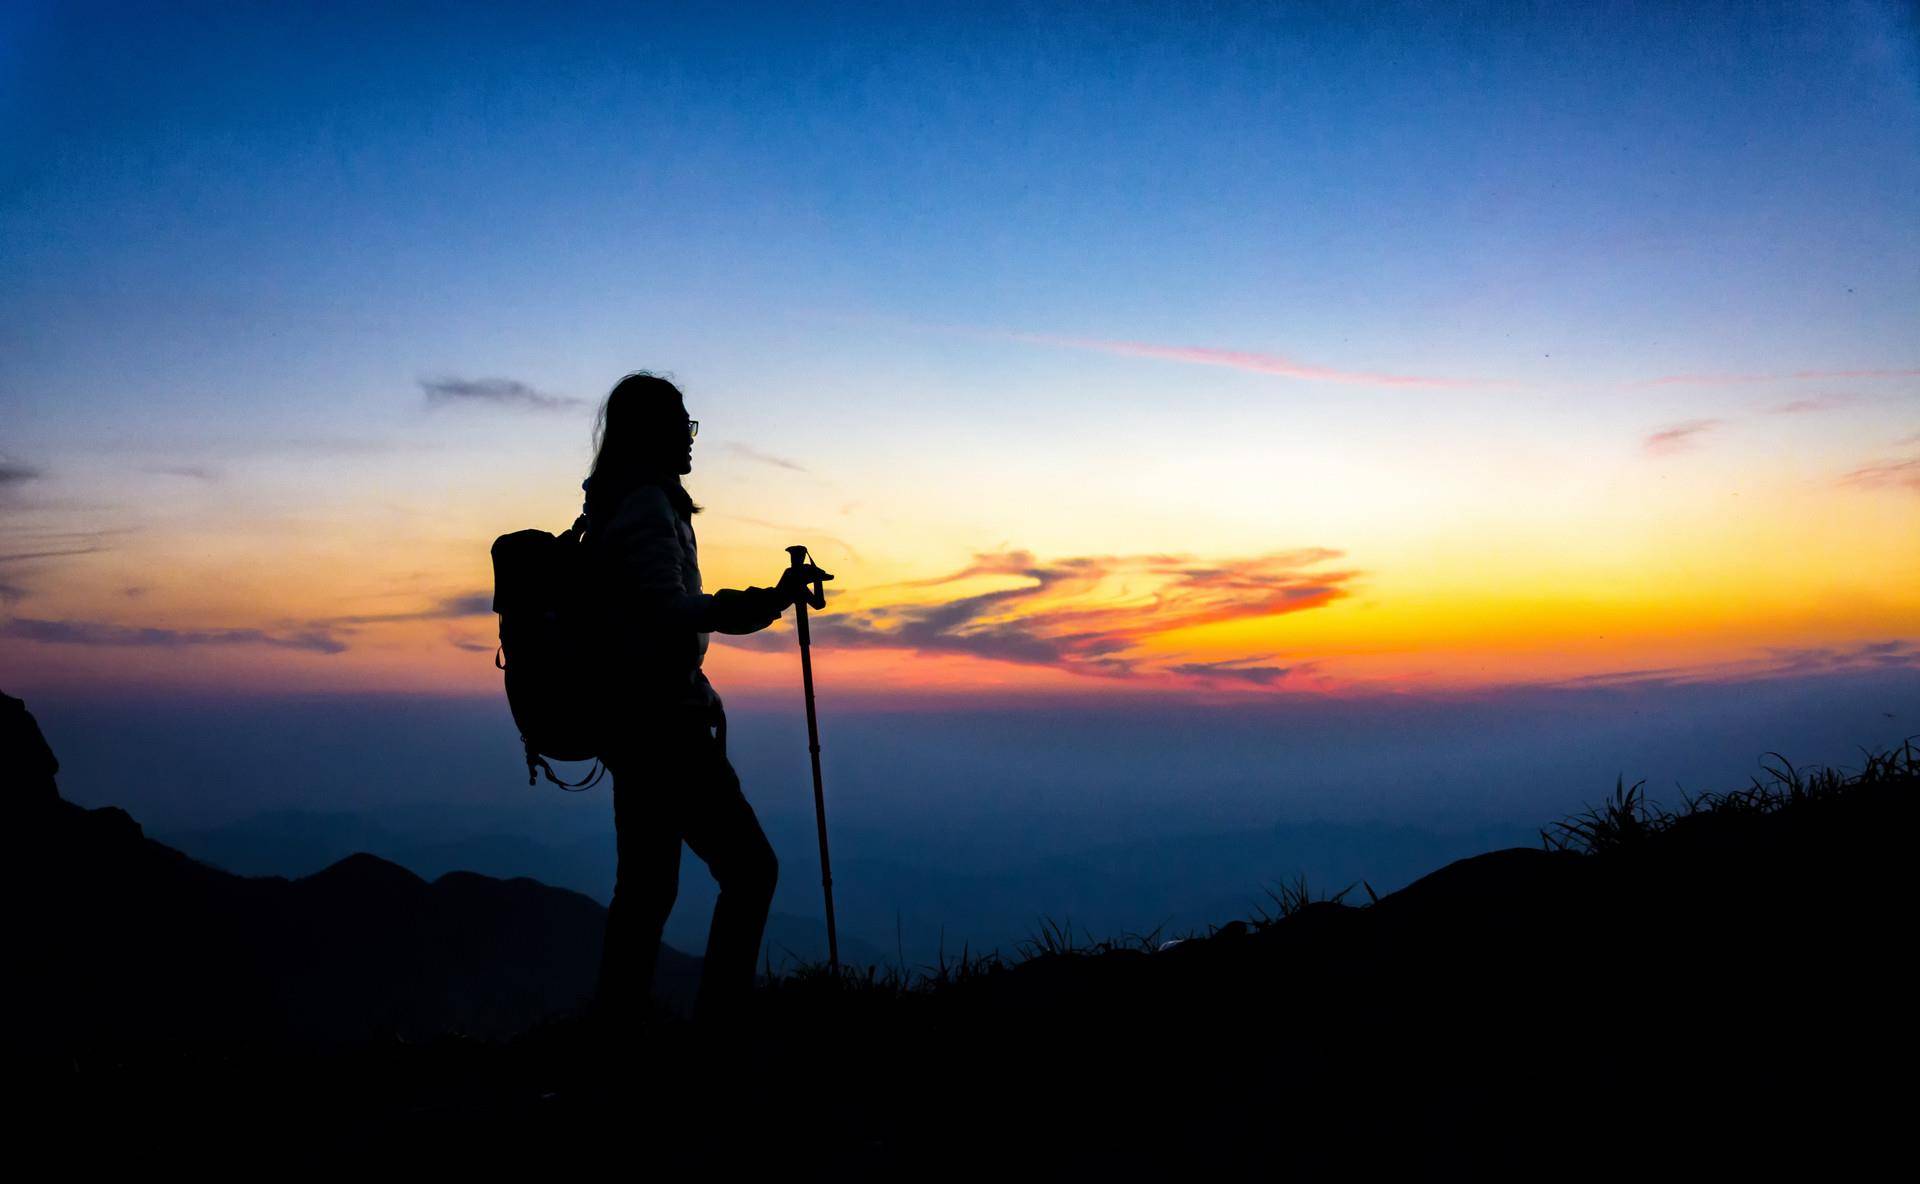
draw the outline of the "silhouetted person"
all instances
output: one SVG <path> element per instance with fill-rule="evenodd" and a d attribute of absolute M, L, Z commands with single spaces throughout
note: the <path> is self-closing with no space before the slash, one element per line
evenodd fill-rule
<path fill-rule="evenodd" d="M 723 704 L 701 669 L 710 631 L 745 635 L 769 626 L 802 595 L 808 583 L 833 577 L 811 566 L 783 570 L 776 586 L 703 592 L 691 516 L 699 511 L 679 479 L 690 470 L 695 431 L 678 388 L 663 378 L 638 372 L 616 384 L 599 412 L 595 461 L 585 483 L 586 541 L 601 571 L 611 625 L 612 675 L 607 693 L 609 746 L 602 755 L 613 781 L 618 866 L 597 993 L 597 1009 L 614 1021 L 632 1021 L 647 1008 L 662 931 L 677 894 L 682 841 L 707 864 L 720 889 L 709 933 L 695 1015 L 706 1020 L 724 1012 L 750 989 L 777 873 L 777 860 L 726 756 Z"/>

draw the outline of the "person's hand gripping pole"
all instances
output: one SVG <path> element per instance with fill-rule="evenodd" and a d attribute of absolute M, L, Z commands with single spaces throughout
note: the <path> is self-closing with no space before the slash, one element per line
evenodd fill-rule
<path fill-rule="evenodd" d="M 837 939 L 820 758 L 820 750 L 810 653 L 809 608 L 822 609 L 825 605 L 823 581 L 834 578 L 811 563 L 811 555 L 803 544 L 787 547 L 791 563 L 781 582 L 793 581 L 795 619 L 800 648 L 805 704 L 830 963 L 835 979 L 839 974 Z"/>

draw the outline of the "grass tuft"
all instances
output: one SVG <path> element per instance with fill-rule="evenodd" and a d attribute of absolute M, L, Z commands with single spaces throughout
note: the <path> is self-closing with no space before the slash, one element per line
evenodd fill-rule
<path fill-rule="evenodd" d="M 1318 903 L 1340 904 L 1361 882 L 1356 882 L 1330 895 L 1314 896 L 1310 889 L 1305 875 L 1300 873 L 1291 883 L 1284 881 L 1266 888 L 1265 892 L 1272 904 L 1272 909 L 1258 908 L 1250 921 L 1255 929 L 1264 929 L 1302 911 L 1310 905 Z M 1377 900 L 1370 886 L 1366 889 L 1370 897 Z"/>
<path fill-rule="evenodd" d="M 919 998 L 1042 959 L 1089 958 L 1125 951 L 1151 953 L 1185 942 L 1266 929 L 1317 904 L 1342 904 L 1356 890 L 1365 890 L 1368 905 L 1381 899 L 1369 882 L 1358 881 L 1330 894 L 1314 892 L 1303 874 L 1264 888 L 1270 906 L 1257 907 L 1247 920 L 1207 926 L 1205 932 L 1182 932 L 1163 942 L 1163 927 L 1098 940 L 1066 918 L 1040 917 L 1034 930 L 1007 955 L 997 950 L 978 955 L 965 946 L 955 958 L 948 955 L 943 936 L 935 963 L 916 967 L 898 966 L 843 966 L 837 976 L 825 962 L 792 962 L 783 974 L 766 965 L 769 992 L 793 998 L 827 992 L 863 1001 Z M 1881 753 L 1863 751 L 1864 765 L 1852 772 L 1821 766 L 1800 769 L 1779 753 L 1770 752 L 1762 759 L 1762 774 L 1741 790 L 1690 796 L 1682 792 L 1680 808 L 1670 810 L 1647 796 L 1643 780 L 1629 785 L 1618 776 L 1613 794 L 1582 812 L 1540 831 L 1543 845 L 1550 850 L 1597 854 L 1632 849 L 1655 837 L 1716 820 L 1727 821 L 1822 805 L 1848 793 L 1920 780 L 1920 737 Z"/>
<path fill-rule="evenodd" d="M 1744 789 L 1691 796 L 1682 791 L 1679 809 L 1668 809 L 1644 795 L 1644 780 L 1629 787 L 1618 777 L 1613 797 L 1540 831 L 1543 845 L 1549 850 L 1600 854 L 1632 848 L 1656 836 L 1693 827 L 1710 818 L 1729 820 L 1817 806 L 1849 793 L 1920 779 L 1920 737 L 1910 737 L 1898 747 L 1878 753 L 1863 750 L 1864 765 L 1851 772 L 1823 765 L 1801 770 L 1779 752 L 1767 752 L 1761 763 L 1765 779 L 1755 775 Z"/>

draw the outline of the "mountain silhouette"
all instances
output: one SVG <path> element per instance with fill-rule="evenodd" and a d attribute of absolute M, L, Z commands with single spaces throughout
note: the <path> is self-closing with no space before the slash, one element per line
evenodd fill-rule
<path fill-rule="evenodd" d="M 604 914 L 590 899 L 534 883 L 451 872 L 430 883 L 389 861 L 358 854 L 298 880 L 235 878 L 152 841 L 121 810 L 83 810 L 49 796 L 52 771 L 8 782 L 9 1034 L 40 1050 L 13 1063 L 11 1113 L 66 1146 L 107 1122 L 121 1146 L 235 1160 L 297 1146 L 306 1163 L 428 1163 L 448 1172 L 534 1154 L 590 1164 L 636 1154 L 655 1172 L 723 1166 L 872 1175 L 937 1164 L 940 1170 L 1308 1177 L 1666 1174 L 1854 1176 L 1907 1150 L 1911 1100 L 1903 1078 L 1919 1047 L 1908 936 L 1917 901 L 1910 848 L 1920 820 L 1920 752 L 1909 746 L 1848 777 L 1784 770 L 1776 784 L 1710 796 L 1665 814 L 1629 792 L 1543 833 L 1544 843 L 1460 859 L 1376 899 L 1283 888 L 1270 912 L 1174 940 L 1098 940 L 1044 923 L 1023 958 L 958 958 L 910 982 L 869 967 L 836 978 L 815 966 L 771 981 L 723 1032 L 661 1023 L 634 1048 L 569 1009 L 590 983 Z M 207 1052 L 215 1038 L 252 1041 L 245 1054 Z M 203 1139 L 209 1104 L 221 1118 L 217 1148 Z"/>
<path fill-rule="evenodd" d="M 454 839 L 430 840 L 414 829 L 399 831 L 367 815 L 340 811 L 272 810 L 207 828 L 177 830 L 162 836 L 168 844 L 205 863 L 243 875 L 299 877 L 332 865 L 351 852 L 372 853 L 432 878 L 434 870 L 476 872 L 509 880 L 527 876 L 552 886 L 569 888 L 603 900 L 612 886 L 607 837 L 577 840 L 564 847 L 550 846 L 522 835 L 486 831 Z M 775 909 L 767 921 L 763 958 L 776 971 L 795 963 L 824 960 L 828 951 L 824 921 Z M 844 924 L 838 938 L 849 962 L 883 961 L 887 951 L 846 932 Z M 672 1003 L 682 1003 L 681 963 L 671 969 L 662 961 L 661 994 Z M 696 883 L 682 888 L 687 910 L 703 924 L 710 901 Z M 700 871 L 696 878 L 712 881 Z"/>
<path fill-rule="evenodd" d="M 10 965 L 0 1017 L 14 1041 L 232 1039 L 343 1042 L 386 1036 L 417 1039 L 451 1031 L 498 1038 L 587 1003 L 595 981 L 606 910 L 582 894 L 533 882 L 451 871 L 430 882 L 397 864 L 361 852 L 299 879 L 234 876 L 148 838 L 135 820 L 119 808 L 86 809 L 57 797 L 51 769 L 25 783 L 17 778 L 40 735 L 18 700 L 8 700 L 9 724 L 0 763 L 16 773 L 3 788 L 10 824 L 5 837 L 5 894 Z M 659 983 L 669 1002 L 684 1002 L 698 978 L 698 959 L 663 946 Z"/>
<path fill-rule="evenodd" d="M 1102 934 L 1158 925 L 1167 933 L 1243 914 L 1266 900 L 1260 887 L 1278 871 L 1337 886 L 1364 880 L 1385 894 L 1454 859 L 1532 839 L 1536 828 L 1515 824 L 1443 831 L 1375 820 L 1360 823 L 1294 822 L 1210 832 L 1173 829 L 1082 846 L 1069 834 L 1047 853 L 991 863 L 959 860 L 930 841 L 912 845 L 853 833 L 837 865 L 850 890 L 835 902 L 843 961 L 854 965 L 932 962 L 944 950 L 1010 948 L 1043 915 L 1070 918 L 1078 927 Z M 306 876 L 357 850 L 376 854 L 428 877 L 459 869 L 511 879 L 523 875 L 607 901 L 614 873 L 605 830 L 534 836 L 520 814 L 489 815 L 453 801 L 388 813 L 271 809 L 204 828 L 147 833 L 203 862 L 245 875 Z M 796 887 L 768 916 L 763 957 L 776 970 L 828 958 L 824 920 L 780 907 L 818 897 L 803 877 L 788 877 Z M 703 868 L 690 864 L 682 876 L 680 902 L 666 940 L 680 949 L 697 949 L 716 889 Z M 786 831 L 782 850 L 811 836 Z M 445 834 L 454 824 L 468 830 L 455 838 Z"/>

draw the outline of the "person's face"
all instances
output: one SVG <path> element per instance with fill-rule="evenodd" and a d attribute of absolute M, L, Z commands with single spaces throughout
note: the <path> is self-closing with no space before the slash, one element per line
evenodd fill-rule
<path fill-rule="evenodd" d="M 684 475 L 691 472 L 691 459 L 694 436 L 697 429 L 696 424 L 682 410 L 673 422 L 675 435 L 672 437 L 675 441 L 674 453 L 677 464 L 677 472 Z"/>
<path fill-rule="evenodd" d="M 682 407 L 666 409 L 645 429 L 653 464 L 667 471 L 683 475 L 691 471 L 691 456 L 695 426 Z"/>

